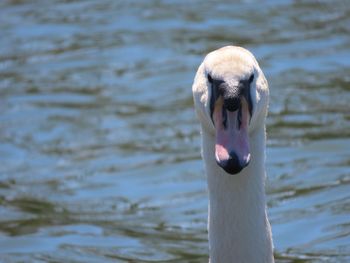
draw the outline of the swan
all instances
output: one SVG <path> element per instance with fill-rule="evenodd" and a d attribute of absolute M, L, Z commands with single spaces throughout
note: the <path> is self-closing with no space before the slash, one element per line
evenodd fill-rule
<path fill-rule="evenodd" d="M 266 138 L 265 121 L 267 113 L 269 92 L 267 81 L 254 56 L 247 50 L 241 47 L 227 46 L 211 52 L 203 60 L 195 76 L 192 88 L 195 108 L 201 126 L 202 148 L 202 157 L 204 161 L 207 178 L 209 200 L 208 213 L 209 263 L 269 263 L 274 262 L 272 237 L 270 224 L 268 220 L 266 208 L 266 199 L 264 187 L 265 179 L 265 142 Z"/>

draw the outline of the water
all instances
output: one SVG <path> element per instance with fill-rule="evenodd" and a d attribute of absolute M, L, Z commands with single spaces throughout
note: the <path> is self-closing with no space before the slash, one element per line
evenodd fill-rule
<path fill-rule="evenodd" d="M 277 262 L 350 262 L 350 138 L 350 76 L 350 5 L 345 1 L 270 1 L 264 4 L 245 1 L 235 4 L 210 1 L 60 1 L 13 1 L 0 2 L 0 262 L 208 262 L 206 225 L 207 211 L 206 183 L 200 153 L 199 125 L 193 110 L 191 87 L 196 69 L 207 52 L 228 44 L 244 45 L 255 54 L 270 84 L 271 96 L 268 122 L 267 190 L 270 220 L 272 224 Z"/>

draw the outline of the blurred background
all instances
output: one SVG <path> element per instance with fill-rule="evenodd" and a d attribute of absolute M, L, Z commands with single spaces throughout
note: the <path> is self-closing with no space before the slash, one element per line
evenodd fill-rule
<path fill-rule="evenodd" d="M 276 262 L 350 262 L 350 48 L 350 6 L 348 1 L 244 1 L 233 3 L 226 1 L 177 0 L 121 1 L 105 0 L 73 1 L 64 0 L 40 1 L 2 0 L 0 7 L 0 262 L 208 262 L 206 180 L 200 154 L 199 125 L 193 110 L 191 87 L 194 75 L 205 54 L 224 45 L 243 45 L 255 54 L 270 84 L 271 97 L 267 128 L 268 132 L 267 163 L 267 187 L 269 214 L 273 230 Z"/>

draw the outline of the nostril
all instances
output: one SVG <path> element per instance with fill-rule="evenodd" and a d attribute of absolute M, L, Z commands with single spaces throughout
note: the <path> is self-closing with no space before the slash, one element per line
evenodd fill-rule
<path fill-rule="evenodd" d="M 227 111 L 225 107 L 223 107 L 222 110 L 222 124 L 225 129 L 227 128 Z"/>
<path fill-rule="evenodd" d="M 241 102 L 239 97 L 232 97 L 224 99 L 224 105 L 227 110 L 232 112 L 235 111 L 240 108 Z"/>

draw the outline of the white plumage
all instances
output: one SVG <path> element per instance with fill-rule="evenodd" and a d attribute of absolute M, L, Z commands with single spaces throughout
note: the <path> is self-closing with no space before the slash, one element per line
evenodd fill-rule
<path fill-rule="evenodd" d="M 209 194 L 209 208 L 208 223 L 210 254 L 210 263 L 229 263 L 233 262 L 242 263 L 269 263 L 274 262 L 273 255 L 273 248 L 270 225 L 266 214 L 266 200 L 264 187 L 265 175 L 265 122 L 268 105 L 268 84 L 254 56 L 248 51 L 240 47 L 228 46 L 209 53 L 199 67 L 192 87 L 196 111 L 201 124 L 202 144 L 202 154 L 205 164 Z M 244 106 L 248 100 L 239 93 L 235 92 L 240 101 L 239 108 L 243 113 L 229 111 L 225 108 L 222 88 L 229 89 L 236 88 L 250 76 L 253 76 L 249 89 L 249 95 L 251 99 L 252 109 L 251 116 L 244 114 Z M 231 148 L 236 152 L 239 160 L 241 148 L 249 149 L 250 159 L 249 164 L 243 167 L 238 173 L 230 174 L 225 171 L 226 162 L 219 160 L 217 155 L 218 143 L 223 151 L 231 152 Z M 243 145 L 230 145 L 225 138 L 220 141 L 218 133 L 231 134 L 238 132 L 243 139 L 245 134 L 248 141 Z M 249 116 L 245 133 L 240 122 L 237 125 L 237 114 L 244 116 Z M 215 99 L 215 104 L 211 101 L 215 87 L 218 91 Z M 233 120 L 226 120 L 225 112 Z M 227 128 L 229 122 L 233 123 L 231 128 Z"/>

